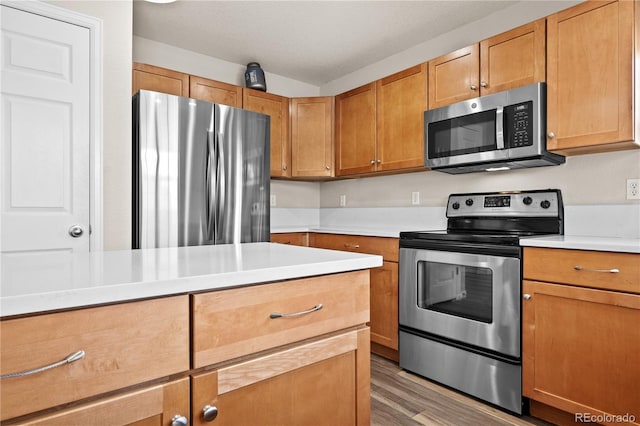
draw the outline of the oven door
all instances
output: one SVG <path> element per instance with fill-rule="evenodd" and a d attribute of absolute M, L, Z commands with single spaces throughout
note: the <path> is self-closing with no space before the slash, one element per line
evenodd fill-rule
<path fill-rule="evenodd" d="M 511 257 L 411 248 L 400 248 L 399 321 L 401 326 L 457 343 L 462 343 L 519 359 L 521 351 L 520 327 L 521 319 L 520 307 L 521 277 L 519 257 Z"/>

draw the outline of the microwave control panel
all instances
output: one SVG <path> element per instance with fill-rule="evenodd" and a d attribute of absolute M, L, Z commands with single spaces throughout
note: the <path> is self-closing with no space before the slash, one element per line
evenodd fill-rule
<path fill-rule="evenodd" d="M 533 144 L 533 102 L 530 101 L 507 106 L 503 109 L 504 119 L 505 143 L 506 147 L 511 148 L 530 146 Z"/>

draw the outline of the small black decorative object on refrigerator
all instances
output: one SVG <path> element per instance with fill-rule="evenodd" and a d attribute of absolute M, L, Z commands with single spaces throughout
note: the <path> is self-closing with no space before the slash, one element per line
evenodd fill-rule
<path fill-rule="evenodd" d="M 440 231 L 402 232 L 400 236 L 399 275 L 399 347 L 400 367 L 474 396 L 514 413 L 523 414 L 521 334 L 522 251 L 518 240 L 524 236 L 563 234 L 563 204 L 560 190 L 546 190 L 453 194 L 449 196 L 447 206 L 447 229 Z"/>

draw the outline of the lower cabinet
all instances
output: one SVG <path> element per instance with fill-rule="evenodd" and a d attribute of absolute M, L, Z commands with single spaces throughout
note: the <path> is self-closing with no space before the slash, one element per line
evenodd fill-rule
<path fill-rule="evenodd" d="M 339 334 L 196 375 L 192 376 L 192 422 L 194 426 L 205 425 L 213 421 L 219 425 L 370 425 L 369 344 L 369 332 L 367 328 Z"/>
<path fill-rule="evenodd" d="M 606 424 L 640 424 L 640 393 L 637 388 L 640 380 L 640 293 L 639 256 L 633 254 L 533 248 L 526 247 L 524 252 L 523 313 L 523 394 L 531 399 L 531 414 L 561 425 L 593 421 Z"/>
<path fill-rule="evenodd" d="M 59 411 L 53 414 L 46 415 L 15 423 L 13 425 L 28 426 L 62 426 L 77 425 L 106 426 L 120 425 L 135 426 L 185 426 L 189 423 L 189 400 L 190 390 L 189 377 L 164 384 L 160 384 L 102 399 L 75 407 Z"/>

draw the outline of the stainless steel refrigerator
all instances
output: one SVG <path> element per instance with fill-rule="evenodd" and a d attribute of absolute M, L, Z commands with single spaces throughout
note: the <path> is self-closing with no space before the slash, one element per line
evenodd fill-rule
<path fill-rule="evenodd" d="M 207 102 L 150 91 L 142 90 L 133 96 L 133 204 L 132 248 L 151 248 L 270 241 L 270 214 L 269 210 L 270 188 L 269 140 L 270 119 L 267 115 Z"/>

